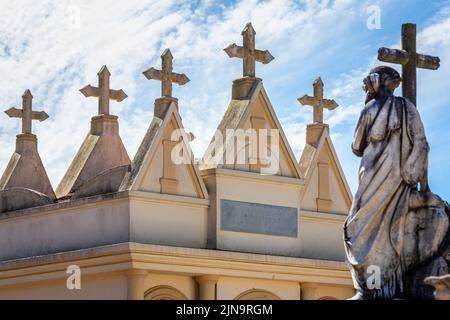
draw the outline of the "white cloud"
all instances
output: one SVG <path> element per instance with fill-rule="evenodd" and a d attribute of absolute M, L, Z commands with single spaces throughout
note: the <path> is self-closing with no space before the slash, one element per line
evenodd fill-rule
<path fill-rule="evenodd" d="M 97 112 L 97 101 L 93 98 L 86 99 L 77 90 L 84 85 L 97 83 L 97 71 L 106 63 L 112 74 L 110 87 L 123 89 L 130 97 L 121 103 L 111 102 L 112 113 L 119 115 L 121 135 L 132 158 L 151 120 L 154 100 L 160 93 L 160 84 L 155 81 L 147 81 L 140 72 L 151 66 L 160 67 L 160 54 L 164 48 L 170 47 L 174 56 L 174 72 L 185 72 L 192 81 L 182 87 L 175 86 L 173 94 L 179 98 L 180 111 L 186 128 L 198 137 L 193 143 L 194 154 L 198 157 L 202 155 L 229 102 L 231 91 L 231 81 L 242 75 L 242 63 L 237 59 L 229 59 L 221 49 L 233 42 L 242 43 L 240 33 L 246 22 L 252 21 L 257 33 L 256 46 L 261 49 L 269 49 L 276 59 L 268 65 L 257 65 L 257 75 L 263 77 L 273 103 L 277 108 L 288 139 L 298 158 L 304 145 L 306 124 L 311 120 L 311 111 L 299 105 L 296 100 L 305 90 L 299 87 L 291 90 L 299 82 L 308 84 L 307 93 L 313 79 L 306 79 L 303 75 L 323 71 L 324 62 L 334 60 L 348 34 L 353 33 L 365 11 L 365 3 L 355 0 L 319 1 L 312 0 L 296 1 L 291 0 L 241 1 L 237 4 L 219 4 L 215 1 L 204 1 L 194 8 L 192 2 L 168 1 L 74 1 L 67 2 L 41 1 L 16 1 L 4 3 L 0 15 L 0 63 L 3 73 L 0 79 L 0 104 L 4 109 L 13 104 L 20 105 L 20 96 L 27 87 L 34 93 L 36 109 L 45 109 L 52 117 L 44 123 L 33 124 L 40 141 L 40 152 L 54 187 L 58 184 L 89 128 L 89 119 Z M 332 126 L 348 124 L 356 118 L 361 104 L 361 76 L 367 70 L 359 68 L 335 79 L 331 78 L 327 95 L 337 99 L 341 106 L 338 111 L 326 115 Z M 4 168 L 14 148 L 14 136 L 19 130 L 19 122 L 0 114 L 0 171 Z M 433 39 L 435 32 L 430 28 L 429 35 L 420 41 L 441 50 L 444 40 Z"/>

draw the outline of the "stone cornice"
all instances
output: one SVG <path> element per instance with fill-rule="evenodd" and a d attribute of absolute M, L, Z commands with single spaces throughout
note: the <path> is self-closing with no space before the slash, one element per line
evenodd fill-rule
<path fill-rule="evenodd" d="M 212 275 L 283 280 L 287 281 L 312 282 L 342 285 L 351 285 L 352 281 L 345 262 L 277 256 L 214 250 L 131 243 L 123 243 L 121 244 L 104 246 L 93 248 L 2 262 L 0 264 L 0 286 L 11 285 L 31 281 L 39 281 L 49 279 L 58 279 L 66 277 L 66 269 L 68 265 L 76 264 L 81 268 L 84 275 L 113 272 L 122 272 L 132 269 L 139 269 L 157 272 L 184 274 L 193 276 L 204 275 Z"/>

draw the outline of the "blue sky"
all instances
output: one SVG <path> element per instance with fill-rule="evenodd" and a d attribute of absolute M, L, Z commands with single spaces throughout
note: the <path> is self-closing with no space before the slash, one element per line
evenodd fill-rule
<path fill-rule="evenodd" d="M 434 192 L 450 201 L 449 174 L 450 150 L 447 142 L 450 138 L 450 80 L 450 0 L 393 0 L 365 1 L 357 0 L 323 1 L 308 0 L 300 1 L 279 0 L 265 1 L 146 1 L 138 0 L 120 1 L 0 1 L 0 64 L 2 72 L 0 79 L 0 106 L 5 110 L 11 106 L 20 106 L 22 92 L 29 87 L 33 93 L 35 110 L 47 110 L 51 118 L 45 122 L 32 124 L 38 137 L 40 153 L 54 187 L 58 184 L 88 131 L 90 117 L 97 113 L 97 100 L 84 98 L 77 90 L 85 85 L 97 83 L 97 72 L 105 63 L 112 73 L 111 86 L 115 89 L 122 88 L 130 97 L 121 103 L 111 102 L 112 113 L 120 116 L 121 136 L 132 158 L 152 118 L 153 102 L 160 92 L 159 82 L 146 80 L 141 72 L 151 66 L 159 67 L 162 50 L 169 46 L 174 54 L 174 71 L 186 73 L 191 80 L 186 86 L 174 88 L 174 95 L 179 98 L 180 111 L 185 127 L 197 136 L 192 146 L 196 157 L 201 157 L 227 107 L 231 93 L 231 81 L 242 75 L 240 59 L 229 59 L 222 49 L 232 42 L 241 43 L 240 33 L 246 22 L 252 21 L 257 33 L 256 40 L 258 49 L 269 49 L 275 58 L 269 65 L 257 65 L 257 76 L 261 77 L 294 152 L 298 160 L 304 147 L 306 125 L 312 120 L 312 110 L 299 104 L 296 99 L 306 93 L 312 94 L 312 81 L 320 74 L 325 84 L 325 96 L 336 100 L 341 106 L 332 112 L 325 112 L 325 121 L 330 124 L 333 141 L 351 188 L 356 191 L 359 159 L 352 155 L 350 146 L 356 122 L 364 100 L 361 82 L 368 70 L 377 65 L 376 54 L 380 46 L 399 47 L 401 23 L 414 21 L 418 26 L 418 52 L 440 56 L 442 62 L 439 71 L 420 70 L 418 74 L 418 104 L 431 148 L 430 161 L 430 184 Z M 15 136 L 20 130 L 20 120 L 0 114 L 0 172 L 4 169 L 14 149 Z M 380 6 L 381 29 L 369 29 L 366 24 L 368 17 L 367 8 L 372 5 Z"/>

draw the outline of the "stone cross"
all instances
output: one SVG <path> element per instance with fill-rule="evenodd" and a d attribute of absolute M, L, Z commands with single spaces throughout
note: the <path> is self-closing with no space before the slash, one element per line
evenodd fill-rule
<path fill-rule="evenodd" d="M 255 61 L 262 62 L 263 64 L 267 64 L 271 62 L 274 58 L 268 50 L 263 51 L 255 49 L 255 35 L 256 33 L 251 23 L 247 23 L 247 24 L 241 34 L 243 37 L 243 46 L 239 46 L 234 43 L 230 45 L 226 48 L 224 50 L 228 55 L 231 58 L 235 57 L 243 59 L 243 77 L 255 77 Z"/>
<path fill-rule="evenodd" d="M 323 99 L 324 93 L 324 84 L 319 76 L 313 83 L 314 95 L 313 97 L 305 95 L 297 99 L 302 105 L 306 105 L 314 107 L 314 123 L 318 123 L 323 124 L 323 109 L 325 108 L 329 110 L 333 110 L 339 106 L 334 100 L 328 99 Z"/>
<path fill-rule="evenodd" d="M 161 96 L 171 98 L 172 96 L 172 83 L 176 83 L 179 85 L 184 85 L 191 80 L 184 74 L 173 73 L 173 57 L 171 53 L 170 49 L 166 49 L 161 56 L 162 62 L 162 70 L 158 70 L 152 67 L 143 72 L 144 76 L 148 79 L 152 79 L 161 81 Z"/>
<path fill-rule="evenodd" d="M 127 98 L 126 93 L 122 89 L 116 90 L 110 89 L 110 78 L 111 74 L 106 66 L 104 64 L 98 73 L 98 87 L 94 87 L 90 85 L 87 85 L 79 90 L 85 97 L 98 97 L 99 101 L 99 105 L 98 110 L 99 115 L 110 115 L 110 100 L 114 100 L 120 102 Z"/>
<path fill-rule="evenodd" d="M 425 69 L 436 70 L 440 67 L 440 58 L 438 57 L 420 54 L 416 52 L 416 25 L 411 23 L 402 24 L 402 50 L 392 49 L 383 47 L 378 50 L 378 58 L 380 61 L 403 65 L 402 66 L 402 84 L 403 96 L 407 98 L 416 106 L 417 84 L 417 68 Z M 420 183 L 421 187 L 421 191 L 429 191 L 428 179 L 428 175 L 426 171 L 424 178 Z"/>
<path fill-rule="evenodd" d="M 402 80 L 403 96 L 407 98 L 416 105 L 416 78 L 417 68 L 436 70 L 440 67 L 440 61 L 439 57 L 420 54 L 416 52 L 416 25 L 409 23 L 402 25 L 402 50 L 392 49 L 383 47 L 378 50 L 378 58 L 380 61 L 402 65 Z"/>
<path fill-rule="evenodd" d="M 13 107 L 5 111 L 8 116 L 12 118 L 22 118 L 22 134 L 32 134 L 32 120 L 36 120 L 43 121 L 49 118 L 48 114 L 44 111 L 32 111 L 32 101 L 33 97 L 29 89 L 27 89 L 22 96 L 23 101 L 22 104 L 22 109 L 18 109 Z"/>

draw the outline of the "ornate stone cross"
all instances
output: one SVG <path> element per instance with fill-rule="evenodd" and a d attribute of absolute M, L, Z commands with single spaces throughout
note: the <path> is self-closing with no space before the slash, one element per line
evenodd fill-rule
<path fill-rule="evenodd" d="M 23 101 L 22 104 L 22 109 L 18 109 L 13 107 L 5 111 L 8 116 L 12 118 L 22 118 L 22 134 L 32 134 L 32 120 L 36 120 L 43 121 L 49 118 L 48 114 L 44 111 L 32 111 L 32 101 L 33 97 L 29 89 L 27 89 L 22 96 Z"/>
<path fill-rule="evenodd" d="M 324 93 L 323 92 L 324 84 L 319 76 L 313 83 L 314 95 L 313 97 L 305 95 L 298 99 L 298 100 L 302 105 L 306 105 L 314 107 L 314 123 L 318 123 L 323 124 L 323 109 L 325 108 L 329 110 L 332 110 L 338 107 L 338 104 L 334 100 L 328 99 L 323 99 Z"/>
<path fill-rule="evenodd" d="M 158 70 L 152 67 L 143 72 L 144 76 L 148 79 L 160 80 L 162 85 L 161 90 L 161 96 L 171 98 L 172 96 L 172 83 L 176 83 L 180 85 L 184 85 L 191 80 L 184 74 L 173 73 L 173 57 L 171 53 L 170 49 L 166 49 L 161 56 L 162 62 L 162 70 Z"/>
<path fill-rule="evenodd" d="M 126 93 L 122 89 L 116 90 L 110 89 L 110 82 L 109 82 L 111 74 L 106 66 L 104 64 L 98 73 L 98 87 L 94 87 L 90 85 L 87 85 L 79 90 L 85 97 L 99 97 L 99 115 L 109 115 L 110 111 L 110 100 L 114 100 L 120 102 L 127 98 Z"/>
<path fill-rule="evenodd" d="M 231 58 L 235 57 L 243 59 L 243 77 L 255 77 L 255 61 L 262 62 L 263 64 L 267 64 L 271 62 L 274 58 L 268 50 L 263 51 L 255 49 L 255 35 L 256 33 L 251 23 L 247 23 L 244 29 L 241 34 L 243 37 L 243 46 L 239 46 L 234 43 L 230 45 L 226 48 L 224 50 L 228 55 Z"/>
<path fill-rule="evenodd" d="M 439 57 L 420 54 L 416 52 L 416 25 L 409 23 L 402 25 L 402 50 L 392 49 L 383 47 L 378 50 L 378 58 L 380 61 L 402 65 L 402 80 L 403 96 L 407 98 L 416 105 L 416 78 L 417 68 L 436 70 L 440 67 L 440 61 Z"/>

